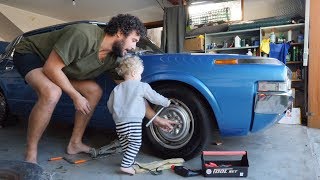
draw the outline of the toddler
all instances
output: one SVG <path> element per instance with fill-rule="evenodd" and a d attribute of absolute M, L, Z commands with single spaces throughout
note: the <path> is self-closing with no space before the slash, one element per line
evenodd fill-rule
<path fill-rule="evenodd" d="M 142 60 L 135 56 L 129 57 L 121 61 L 119 67 L 116 69 L 118 74 L 123 77 L 125 81 L 116 86 L 110 95 L 107 105 L 109 110 L 112 115 L 116 125 L 116 130 L 123 152 L 123 158 L 121 164 L 120 170 L 131 175 L 135 174 L 135 171 L 132 166 L 135 158 L 140 148 L 142 141 L 142 121 L 145 115 L 146 109 L 145 99 L 154 104 L 161 105 L 167 108 L 170 104 L 170 100 L 164 97 L 153 90 L 149 84 L 140 81 L 142 72 L 143 72 L 144 68 Z"/>

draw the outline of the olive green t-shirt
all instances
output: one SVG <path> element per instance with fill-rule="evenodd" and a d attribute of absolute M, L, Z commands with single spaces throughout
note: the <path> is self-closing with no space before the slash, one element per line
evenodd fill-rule
<path fill-rule="evenodd" d="M 62 29 L 46 33 L 30 36 L 22 39 L 15 48 L 16 52 L 21 54 L 28 53 L 38 54 L 42 61 L 46 61 L 52 50 L 56 51 L 64 62 L 66 66 L 62 69 L 68 78 L 80 80 L 89 79 L 93 79 L 101 74 L 101 73 L 106 72 L 114 79 L 123 79 L 116 73 L 115 69 L 117 66 L 117 57 L 113 55 L 108 54 L 104 61 L 99 60 L 98 55 L 100 46 L 105 34 L 101 28 L 95 25 L 89 24 L 78 24 L 67 26 Z"/>

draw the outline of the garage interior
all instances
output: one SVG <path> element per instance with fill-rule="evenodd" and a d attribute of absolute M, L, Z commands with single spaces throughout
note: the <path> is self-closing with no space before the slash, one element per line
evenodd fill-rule
<path fill-rule="evenodd" d="M 206 150 L 211 151 L 247 151 L 249 163 L 248 174 L 249 179 L 320 179 L 320 107 L 319 69 L 320 65 L 319 39 L 320 21 L 317 15 L 320 4 L 319 0 L 210 0 L 206 1 L 194 0 L 141 0 L 121 1 L 111 0 L 107 1 L 97 0 L 86 1 L 82 0 L 47 1 L 35 0 L 0 0 L 0 53 L 4 52 L 5 47 L 20 34 L 36 29 L 57 24 L 83 20 L 92 20 L 107 22 L 111 17 L 120 13 L 128 13 L 140 18 L 147 28 L 148 38 L 167 53 L 217 53 L 250 55 L 263 57 L 267 52 L 261 49 L 263 39 L 276 35 L 277 43 L 293 40 L 288 55 L 283 58 L 287 66 L 292 72 L 292 87 L 295 93 L 295 99 L 292 106 L 280 121 L 264 131 L 241 137 L 220 137 L 217 131 Z M 164 170 L 161 174 L 157 175 L 147 172 L 130 176 L 118 172 L 119 160 L 122 156 L 116 153 L 99 159 L 91 159 L 84 163 L 78 164 L 71 164 L 64 160 L 48 161 L 50 157 L 58 157 L 65 153 L 65 149 L 72 131 L 73 126 L 69 124 L 50 122 L 49 126 L 42 137 L 39 146 L 38 164 L 43 171 L 39 178 L 44 179 L 147 179 L 153 178 L 158 179 L 170 178 L 180 179 L 184 178 L 169 170 Z M 28 117 L 9 117 L 10 121 L 6 121 L 0 129 L 0 179 L 5 179 L 10 176 L 1 175 L 1 168 L 5 167 L 8 160 L 23 162 L 26 143 L 27 123 Z M 84 142 L 94 147 L 102 147 L 117 138 L 115 132 L 101 128 L 87 127 L 84 137 Z M 152 154 L 147 146 L 142 146 L 136 160 L 145 163 L 163 160 Z M 190 160 L 186 161 L 183 165 L 190 169 L 202 169 L 201 158 L 200 154 Z M 203 13 L 203 8 L 210 5 L 223 8 L 213 10 L 209 13 Z M 180 17 L 169 10 L 178 7 L 186 17 Z M 249 25 L 251 21 L 270 24 L 259 27 Z M 203 5 L 198 11 L 192 8 Z M 292 33 L 292 37 L 288 38 L 288 33 Z M 176 23 L 178 27 L 170 27 Z M 202 176 L 189 177 L 194 179 Z M 165 33 L 172 30 L 175 33 Z M 230 36 L 234 37 L 227 41 Z M 177 23 L 182 21 L 186 23 Z"/>

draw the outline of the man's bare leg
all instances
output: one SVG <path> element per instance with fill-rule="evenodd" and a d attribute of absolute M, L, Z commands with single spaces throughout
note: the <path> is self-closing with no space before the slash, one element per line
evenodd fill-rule
<path fill-rule="evenodd" d="M 99 101 L 102 95 L 102 91 L 100 87 L 95 81 L 90 80 L 86 80 L 84 81 L 71 81 L 72 84 L 74 88 L 82 94 L 88 101 L 90 105 L 92 110 L 89 114 L 85 115 L 78 111 L 76 111 L 75 116 L 75 121 L 73 130 L 71 138 L 67 148 L 67 153 L 70 154 L 76 154 L 82 152 L 88 153 L 90 149 L 90 147 L 82 143 L 82 137 L 89 121 L 94 112 L 95 108 Z"/>
<path fill-rule="evenodd" d="M 31 71 L 26 75 L 25 79 L 28 83 L 36 92 L 38 96 L 38 99 L 32 110 L 30 114 L 28 123 L 27 140 L 27 146 L 25 160 L 32 163 L 37 163 L 37 151 L 38 143 L 41 137 L 49 122 L 55 107 L 60 98 L 62 93 L 61 89 L 46 77 L 42 72 L 42 68 L 38 68 Z"/>

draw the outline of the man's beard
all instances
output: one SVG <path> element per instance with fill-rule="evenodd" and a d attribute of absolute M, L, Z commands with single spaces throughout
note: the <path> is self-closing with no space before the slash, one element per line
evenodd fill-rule
<path fill-rule="evenodd" d="M 113 54 L 117 56 L 122 57 L 124 56 L 123 51 L 124 53 L 124 40 L 118 40 L 120 41 L 116 41 L 113 43 L 112 50 Z"/>

